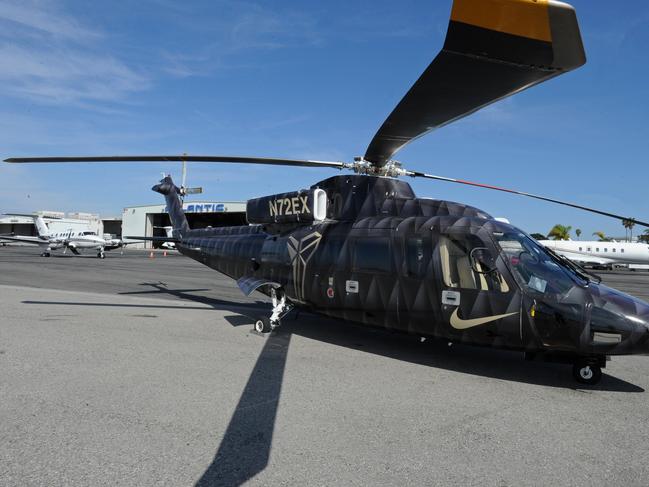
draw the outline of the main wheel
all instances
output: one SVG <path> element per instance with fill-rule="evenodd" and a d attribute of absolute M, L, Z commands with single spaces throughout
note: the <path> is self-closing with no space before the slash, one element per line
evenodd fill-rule
<path fill-rule="evenodd" d="M 102 252 L 101 252 L 97 254 L 97 257 L 101 259 L 104 259 L 105 258 L 105 254 Z"/>
<path fill-rule="evenodd" d="M 597 384 L 601 380 L 602 374 L 601 368 L 598 366 L 583 362 L 579 362 L 573 365 L 573 376 L 577 382 L 588 385 L 593 385 Z"/>
<path fill-rule="evenodd" d="M 258 333 L 269 333 L 272 329 L 270 319 L 267 317 L 260 317 L 255 323 L 254 327 L 255 329 Z"/>

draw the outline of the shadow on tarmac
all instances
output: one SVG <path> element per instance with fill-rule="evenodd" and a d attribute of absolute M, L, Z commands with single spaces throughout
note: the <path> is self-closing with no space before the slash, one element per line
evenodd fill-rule
<path fill-rule="evenodd" d="M 569 367 L 564 365 L 523 361 L 521 353 L 461 345 L 448 346 L 447 341 L 427 339 L 423 344 L 418 337 L 364 327 L 307 313 L 300 313 L 298 319 L 284 318 L 282 327 L 268 336 L 219 445 L 213 460 L 196 484 L 200 487 L 219 485 L 240 485 L 265 469 L 268 463 L 289 345 L 293 334 L 330 344 L 412 363 L 436 369 L 441 369 L 495 379 L 576 390 L 619 392 L 644 392 L 643 388 L 604 373 L 598 386 L 581 389 L 573 380 Z M 238 303 L 190 294 L 204 289 L 167 289 L 165 283 L 142 283 L 157 290 L 132 292 L 122 294 L 145 294 L 168 293 L 182 299 L 206 304 L 216 309 L 238 313 L 224 318 L 233 326 L 252 326 L 255 314 L 261 311 L 268 312 L 268 305 L 261 302 L 248 304 Z M 83 303 L 32 301 L 22 301 L 27 304 L 73 305 L 154 308 L 206 309 L 197 307 L 98 303 Z"/>
<path fill-rule="evenodd" d="M 268 337 L 252 371 L 212 462 L 195 485 L 199 487 L 240 485 L 265 469 L 268 464 L 287 355 L 291 334 L 273 332 Z"/>

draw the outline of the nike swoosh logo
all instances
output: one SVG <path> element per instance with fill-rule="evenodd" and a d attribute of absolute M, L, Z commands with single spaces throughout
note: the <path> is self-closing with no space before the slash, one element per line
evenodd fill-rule
<path fill-rule="evenodd" d="M 504 314 L 471 319 L 464 320 L 458 317 L 458 312 L 459 308 L 456 308 L 450 318 L 450 323 L 453 328 L 460 330 L 466 329 L 481 325 L 507 317 L 519 314 L 519 312 L 508 313 Z"/>

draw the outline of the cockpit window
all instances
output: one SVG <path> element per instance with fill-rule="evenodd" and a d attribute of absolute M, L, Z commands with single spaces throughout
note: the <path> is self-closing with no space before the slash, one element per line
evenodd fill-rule
<path fill-rule="evenodd" d="M 515 277 L 524 288 L 541 294 L 562 295 L 574 287 L 576 281 L 583 282 L 579 277 L 551 256 L 538 244 L 521 232 L 497 232 L 492 235 L 503 252 L 503 256 Z"/>
<path fill-rule="evenodd" d="M 488 249 L 484 247 L 484 243 L 477 237 L 472 235 L 467 235 L 459 237 L 441 235 L 439 247 L 442 272 L 444 283 L 448 288 L 477 289 L 483 291 L 499 291 L 504 293 L 509 292 L 509 287 L 503 277 L 495 267 L 487 268 L 483 260 L 477 259 L 473 255 L 479 250 L 484 254 Z"/>

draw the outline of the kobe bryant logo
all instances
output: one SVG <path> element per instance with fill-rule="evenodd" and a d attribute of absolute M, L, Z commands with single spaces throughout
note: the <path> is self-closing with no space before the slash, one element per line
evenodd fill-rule
<path fill-rule="evenodd" d="M 314 254 L 320 243 L 322 236 L 319 232 L 313 232 L 298 240 L 292 236 L 289 237 L 287 245 L 292 267 L 293 281 L 296 299 L 300 300 L 304 299 L 305 276 L 306 266 Z"/>

